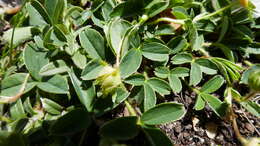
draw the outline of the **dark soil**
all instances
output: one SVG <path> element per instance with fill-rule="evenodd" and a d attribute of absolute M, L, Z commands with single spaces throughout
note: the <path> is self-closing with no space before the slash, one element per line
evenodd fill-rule
<path fill-rule="evenodd" d="M 184 95 L 180 94 L 173 97 L 174 101 L 177 101 L 184 104 L 187 110 L 187 112 L 184 118 L 178 121 L 158 126 L 165 132 L 175 145 L 179 146 L 196 145 L 221 145 L 228 146 L 241 145 L 237 139 L 231 124 L 219 118 L 211 111 L 209 107 L 207 107 L 201 111 L 194 111 L 193 107 L 196 100 L 196 95 L 193 93 L 185 92 Z M 260 120 L 256 117 L 247 112 L 246 112 L 235 104 L 233 106 L 235 114 L 238 116 L 237 121 L 238 126 L 240 131 L 242 135 L 248 138 L 253 137 L 258 137 L 260 136 L 258 132 L 260 129 Z M 209 138 L 206 132 L 206 125 L 212 124 L 213 129 L 216 129 L 215 137 Z M 196 125 L 195 121 L 198 121 Z"/>

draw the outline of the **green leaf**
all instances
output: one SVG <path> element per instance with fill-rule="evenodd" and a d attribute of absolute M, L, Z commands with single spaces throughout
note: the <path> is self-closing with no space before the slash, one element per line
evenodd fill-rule
<path fill-rule="evenodd" d="M 61 114 L 63 107 L 61 106 L 57 103 L 49 99 L 45 98 L 41 98 L 41 102 L 44 110 L 51 114 L 57 115 Z"/>
<path fill-rule="evenodd" d="M 123 117 L 112 120 L 107 122 L 100 128 L 100 132 L 101 136 L 108 138 L 110 138 L 116 140 L 126 140 L 131 139 L 138 135 L 139 131 L 139 127 L 137 126 L 137 122 L 138 118 L 134 116 L 129 116 L 127 117 Z"/>
<path fill-rule="evenodd" d="M 144 87 L 142 86 L 134 86 L 133 89 L 132 89 L 130 94 L 129 97 L 136 101 L 137 104 L 140 105 L 143 103 L 144 99 Z"/>
<path fill-rule="evenodd" d="M 11 116 L 13 120 L 22 119 L 20 118 L 25 118 L 27 117 L 25 112 L 23 106 L 21 99 L 18 99 L 16 102 L 11 104 L 10 111 Z"/>
<path fill-rule="evenodd" d="M 162 78 L 167 78 L 169 74 L 169 72 L 170 72 L 168 67 L 161 66 L 163 67 L 159 67 L 155 68 L 155 71 L 154 72 L 157 77 Z"/>
<path fill-rule="evenodd" d="M 159 2 L 161 1 L 151 4 L 153 5 L 149 5 L 145 8 L 145 12 L 148 16 L 149 17 L 153 17 L 158 14 L 160 13 L 168 7 L 169 3 L 169 1 L 163 2 Z"/>
<path fill-rule="evenodd" d="M 200 94 L 197 96 L 197 97 L 194 107 L 195 110 L 200 110 L 204 109 L 205 105 L 205 101 L 203 99 Z"/>
<path fill-rule="evenodd" d="M 145 81 L 145 77 L 141 74 L 136 74 L 132 75 L 125 79 L 124 82 L 135 86 L 139 86 L 143 85 Z"/>
<path fill-rule="evenodd" d="M 230 48 L 226 45 L 219 43 L 214 43 L 214 47 L 215 46 L 221 49 L 222 53 L 223 52 L 227 59 L 233 62 L 235 62 L 235 58 L 234 53 L 231 49 L 232 48 Z"/>
<path fill-rule="evenodd" d="M 112 99 L 114 103 L 113 108 L 117 107 L 120 103 L 121 103 L 129 96 L 129 92 L 125 89 L 121 88 L 116 88 L 114 95 L 113 94 Z"/>
<path fill-rule="evenodd" d="M 217 66 L 229 84 L 231 84 L 231 82 L 239 80 L 240 76 L 240 72 L 242 69 L 243 68 L 230 61 L 222 58 L 220 58 L 216 57 L 211 59 Z"/>
<path fill-rule="evenodd" d="M 84 83 L 78 79 L 73 71 L 69 73 L 70 78 L 75 91 L 80 101 L 86 108 L 89 112 L 92 111 L 93 106 L 96 95 L 95 87 L 92 82 L 84 82 Z"/>
<path fill-rule="evenodd" d="M 142 86 L 144 86 L 144 110 L 146 111 L 155 106 L 156 104 L 156 96 L 154 91 L 150 85 L 146 83 Z"/>
<path fill-rule="evenodd" d="M 202 93 L 200 94 L 203 99 L 207 102 L 210 107 L 219 117 L 223 117 L 226 113 L 226 110 L 228 106 L 226 103 L 222 102 L 216 97 L 206 93 Z"/>
<path fill-rule="evenodd" d="M 189 30 L 189 38 L 192 50 L 197 50 L 201 49 L 203 42 L 204 44 L 204 39 L 203 35 L 199 35 L 197 30 L 196 26 L 193 25 L 195 24 L 192 24 Z"/>
<path fill-rule="evenodd" d="M 170 71 L 170 74 L 174 75 L 178 77 L 185 77 L 189 76 L 189 72 L 190 70 L 188 68 L 184 67 L 177 67 L 173 69 Z"/>
<path fill-rule="evenodd" d="M 225 35 L 228 31 L 229 25 L 229 20 L 228 16 L 223 16 L 222 20 L 221 27 L 220 35 L 218 39 L 218 42 L 221 42 L 223 39 Z"/>
<path fill-rule="evenodd" d="M 45 0 L 45 7 L 49 15 L 52 20 L 53 24 L 63 23 L 62 22 L 64 14 L 64 11 L 66 7 L 66 1 L 64 0 Z"/>
<path fill-rule="evenodd" d="M 10 123 L 10 131 L 14 131 L 18 133 L 23 132 L 21 131 L 25 130 L 25 126 L 29 123 L 29 119 L 27 118 L 23 118 L 19 119 L 17 121 L 17 119 L 13 122 L 12 123 L 11 125 Z"/>
<path fill-rule="evenodd" d="M 11 132 L 2 130 L 1 132 L 0 130 L 0 145 L 3 146 L 28 146 L 27 142 L 26 144 L 26 139 L 24 135 L 21 133 L 20 133 L 13 131 Z"/>
<path fill-rule="evenodd" d="M 254 115 L 259 118 L 260 116 L 260 108 L 259 104 L 256 103 L 252 101 L 243 101 L 245 102 L 240 102 L 241 105 L 248 111 Z"/>
<path fill-rule="evenodd" d="M 224 77 L 228 84 L 231 84 L 231 80 L 225 66 L 219 61 L 216 59 L 212 59 L 212 60 L 216 65 L 221 73 Z"/>
<path fill-rule="evenodd" d="M 23 104 L 24 110 L 31 115 L 37 114 L 36 113 L 33 108 L 30 100 L 30 97 L 27 97 Z"/>
<path fill-rule="evenodd" d="M 141 49 L 142 51 L 143 56 L 147 58 L 148 59 L 155 61 L 164 61 L 168 59 L 168 55 L 169 51 L 170 51 L 168 47 L 160 43 L 154 42 L 146 42 L 148 43 L 144 43 Z"/>
<path fill-rule="evenodd" d="M 196 63 L 191 63 L 190 79 L 190 85 L 192 85 L 196 86 L 202 79 L 202 72 L 199 65 Z"/>
<path fill-rule="evenodd" d="M 47 52 L 44 52 L 40 50 L 39 51 L 39 47 L 38 49 L 35 44 L 33 44 L 29 43 L 25 48 L 23 56 L 26 67 L 30 73 L 36 80 L 40 81 L 42 78 L 39 73 L 40 69 L 47 64 L 48 64 L 49 60 L 47 57 Z"/>
<path fill-rule="evenodd" d="M 1 81 L 1 90 L 0 95 L 3 96 L 13 96 L 17 95 L 22 87 L 23 84 L 27 75 L 26 73 L 18 73 L 11 75 L 5 78 L 5 79 Z M 27 93 L 29 91 L 37 85 L 37 82 L 33 81 L 29 76 L 29 78 L 26 84 L 25 89 L 23 92 L 23 94 Z"/>
<path fill-rule="evenodd" d="M 101 98 L 97 98 L 97 100 L 95 101 L 93 110 L 97 117 L 101 116 L 105 113 L 114 109 L 124 101 L 129 96 L 129 92 L 122 88 L 125 88 L 123 87 L 117 87 L 112 94 L 101 96 Z"/>
<path fill-rule="evenodd" d="M 242 75 L 240 83 L 247 84 L 248 84 L 248 78 L 251 73 L 259 69 L 260 69 L 260 65 L 258 64 L 251 66 L 249 69 L 245 70 L 243 74 Z"/>
<path fill-rule="evenodd" d="M 25 42 L 26 41 L 31 40 L 34 34 L 35 34 L 39 31 L 38 29 L 34 27 L 29 26 L 27 27 L 20 27 L 13 29 L 9 29 L 8 31 L 4 32 L 3 36 L 2 36 L 4 41 L 9 43 L 10 45 L 11 43 L 12 42 L 14 46 L 16 46 L 20 44 Z M 12 41 L 12 37 L 13 35 L 13 39 Z"/>
<path fill-rule="evenodd" d="M 189 63 L 192 61 L 192 55 L 188 53 L 179 53 L 181 54 L 176 54 L 178 55 L 173 56 L 171 60 L 172 64 L 177 64 L 175 65 Z"/>
<path fill-rule="evenodd" d="M 247 41 L 253 42 L 254 37 L 253 33 L 251 29 L 244 25 L 237 25 L 234 27 L 232 27 L 233 33 L 235 34 L 235 38 L 249 40 Z"/>
<path fill-rule="evenodd" d="M 181 6 L 175 6 L 177 7 L 173 7 L 172 11 L 173 15 L 177 18 L 175 19 L 185 19 L 189 18 L 189 15 L 185 8 Z"/>
<path fill-rule="evenodd" d="M 112 48 L 112 50 L 116 56 L 123 54 L 124 54 L 123 52 L 128 50 L 129 44 L 126 44 L 125 41 L 126 34 L 128 30 L 131 26 L 131 25 L 128 21 L 120 19 L 114 19 L 116 20 L 112 21 L 108 27 L 107 37 L 109 45 L 110 44 Z M 123 48 L 125 50 L 120 50 Z"/>
<path fill-rule="evenodd" d="M 41 25 L 52 24 L 52 23 L 51 19 L 46 10 L 37 0 L 33 0 L 32 2 L 27 5 L 27 7 L 26 7 L 29 14 L 30 20 L 30 24 L 33 25 Z"/>
<path fill-rule="evenodd" d="M 110 15 L 110 16 L 114 18 L 118 16 L 119 17 L 127 17 L 134 16 L 141 13 L 142 11 L 143 5 L 143 1 L 137 0 L 129 0 L 118 4 L 113 10 Z"/>
<path fill-rule="evenodd" d="M 199 64 L 200 68 L 202 72 L 209 75 L 213 75 L 217 73 L 217 69 L 218 70 L 216 65 L 211 61 L 209 59 L 199 58 L 200 59 L 196 59 L 195 62 L 195 63 Z"/>
<path fill-rule="evenodd" d="M 66 78 L 62 77 L 64 76 L 58 75 L 56 75 L 54 76 L 45 82 L 42 82 L 38 83 L 37 87 L 44 91 L 49 93 L 60 94 L 65 94 L 69 93 L 69 88 Z"/>
<path fill-rule="evenodd" d="M 143 114 L 140 119 L 142 123 L 149 125 L 157 125 L 172 122 L 178 120 L 182 118 L 186 112 L 184 107 L 183 104 L 176 103 L 172 102 L 167 102 L 169 103 L 164 103 L 157 105 L 154 107 L 150 109 L 144 113 Z"/>
<path fill-rule="evenodd" d="M 174 35 L 176 33 L 175 29 L 172 25 L 168 24 L 162 24 L 161 26 L 160 24 L 160 28 L 159 26 L 154 33 L 154 35 L 159 36 L 170 35 Z"/>
<path fill-rule="evenodd" d="M 147 79 L 147 84 L 149 84 L 153 89 L 155 91 L 162 95 L 162 96 L 170 94 L 171 89 L 168 83 L 165 81 L 158 78 L 154 78 L 156 77 L 152 78 L 151 77 L 148 81 Z"/>
<path fill-rule="evenodd" d="M 106 64 L 101 61 L 97 60 L 93 60 L 89 62 L 84 69 L 81 74 L 81 78 L 84 80 L 90 80 L 98 78 L 98 77 L 103 75 L 102 72 L 104 72 L 109 69 L 105 68 L 107 67 Z"/>
<path fill-rule="evenodd" d="M 78 68 L 83 69 L 85 68 L 83 67 L 85 67 L 87 63 L 87 59 L 86 56 L 79 51 L 77 51 L 73 54 L 72 59 L 73 62 Z"/>
<path fill-rule="evenodd" d="M 179 93 L 182 89 L 182 84 L 180 79 L 174 74 L 170 74 L 168 78 L 171 89 L 175 92 Z"/>
<path fill-rule="evenodd" d="M 200 90 L 201 92 L 206 93 L 210 93 L 214 92 L 220 88 L 223 84 L 224 82 L 224 78 L 222 76 L 218 75 L 215 76 L 207 82 L 204 84 Z"/>
<path fill-rule="evenodd" d="M 69 44 L 69 32 L 65 25 L 61 24 L 55 24 L 53 28 L 54 32 L 54 34 L 57 38 L 59 41 L 64 42 L 68 42 Z"/>
<path fill-rule="evenodd" d="M 78 108 L 67 113 L 54 122 L 51 126 L 49 132 L 53 135 L 70 135 L 88 128 L 90 126 L 91 122 L 91 118 L 89 114 L 86 110 Z"/>
<path fill-rule="evenodd" d="M 41 68 L 39 74 L 42 76 L 51 76 L 56 74 L 60 74 L 66 72 L 68 72 L 70 69 L 63 60 L 57 60 L 52 62 L 51 62 L 47 64 Z"/>
<path fill-rule="evenodd" d="M 114 8 L 115 6 L 116 5 L 115 1 L 105 1 L 101 8 L 102 10 L 102 15 L 104 19 L 104 20 L 108 21 L 110 19 L 110 15 L 112 18 L 112 14 L 110 14 L 114 12 L 112 12 L 113 10 L 113 7 L 115 10 L 116 8 Z M 119 3 L 117 6 L 120 5 Z"/>
<path fill-rule="evenodd" d="M 86 28 L 85 30 L 81 32 L 79 36 L 80 40 L 80 42 L 82 46 L 90 56 L 91 58 L 96 59 L 100 59 L 105 60 L 105 44 L 104 39 L 101 34 L 97 31 L 91 28 Z"/>
<path fill-rule="evenodd" d="M 150 146 L 171 146 L 173 145 L 171 141 L 159 128 L 146 126 L 142 126 L 144 132 L 147 138 L 150 143 Z"/>
<path fill-rule="evenodd" d="M 122 78 L 125 78 L 136 72 L 140 66 L 142 61 L 142 55 L 140 50 L 136 49 L 132 49 L 128 51 L 128 52 L 123 58 L 120 63 L 120 74 Z"/>
<path fill-rule="evenodd" d="M 180 52 L 188 48 L 189 45 L 186 39 L 182 37 L 174 37 L 174 38 L 170 40 L 167 44 L 167 45 L 170 49 L 170 54 L 175 54 Z"/>

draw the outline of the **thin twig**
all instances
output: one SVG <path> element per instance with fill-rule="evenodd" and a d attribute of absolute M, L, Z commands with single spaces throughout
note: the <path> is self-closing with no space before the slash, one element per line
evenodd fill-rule
<path fill-rule="evenodd" d="M 254 127 L 255 130 L 258 135 L 259 136 L 260 136 L 260 132 L 258 130 L 253 124 L 247 116 L 244 111 L 242 111 L 244 115 L 244 116 L 250 124 L 250 125 Z"/>

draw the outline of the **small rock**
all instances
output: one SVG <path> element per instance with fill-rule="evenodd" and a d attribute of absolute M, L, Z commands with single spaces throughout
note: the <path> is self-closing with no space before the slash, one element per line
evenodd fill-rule
<path fill-rule="evenodd" d="M 206 133 L 209 138 L 214 139 L 217 133 L 216 134 L 217 130 L 217 125 L 215 123 L 211 122 L 209 123 L 207 123 L 206 126 Z"/>
<path fill-rule="evenodd" d="M 186 126 L 185 125 L 185 129 L 189 130 L 192 129 L 192 125 L 190 124 Z"/>
<path fill-rule="evenodd" d="M 196 130 L 196 134 L 200 136 L 204 136 L 204 130 L 203 129 L 199 127 L 198 130 L 197 132 Z"/>
<path fill-rule="evenodd" d="M 185 101 L 188 105 L 192 103 L 193 102 L 192 98 L 188 97 L 185 97 Z"/>
<path fill-rule="evenodd" d="M 190 134 L 186 132 L 184 132 L 183 135 L 183 137 L 187 139 L 188 138 Z"/>
<path fill-rule="evenodd" d="M 174 129 L 176 133 L 180 133 L 182 130 L 181 126 L 176 126 Z"/>
<path fill-rule="evenodd" d="M 174 129 L 176 133 L 178 133 L 182 132 L 182 126 L 180 122 L 175 122 L 175 124 Z"/>
<path fill-rule="evenodd" d="M 246 129 L 253 133 L 255 130 L 253 126 L 251 124 L 247 123 L 245 125 Z"/>
<path fill-rule="evenodd" d="M 195 117 L 192 118 L 192 123 L 194 131 L 198 131 L 198 128 L 195 126 L 199 123 L 199 119 Z"/>

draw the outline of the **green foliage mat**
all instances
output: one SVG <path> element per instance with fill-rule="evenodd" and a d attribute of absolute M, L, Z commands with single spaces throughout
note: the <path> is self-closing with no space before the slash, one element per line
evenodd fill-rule
<path fill-rule="evenodd" d="M 162 146 L 170 146 L 174 143 L 157 126 L 182 119 L 186 113 L 185 103 L 172 102 L 176 94 L 181 94 L 188 90 L 197 94 L 192 111 L 200 111 L 209 108 L 215 116 L 233 125 L 235 131 L 237 131 L 235 115 L 232 108 L 234 102 L 258 118 L 260 111 L 256 96 L 260 89 L 259 57 L 260 53 L 260 23 L 259 12 L 254 10 L 260 6 L 255 2 L 224 0 L 83 0 L 77 1 L 69 0 L 24 0 L 18 13 L 13 15 L 1 14 L 0 19 L 5 24 L 10 24 L 11 28 L 1 33 L 1 40 L 0 77 L 1 81 L 0 94 L 0 145 L 6 146 L 45 145 L 86 145 L 90 142 L 100 146 L 123 144 L 129 144 L 133 139 L 141 137 L 145 145 Z M 243 145 L 258 144 L 257 139 L 247 140 L 236 132 L 236 136 Z M 115 112 L 121 114 L 124 109 L 123 116 L 115 116 Z"/>

